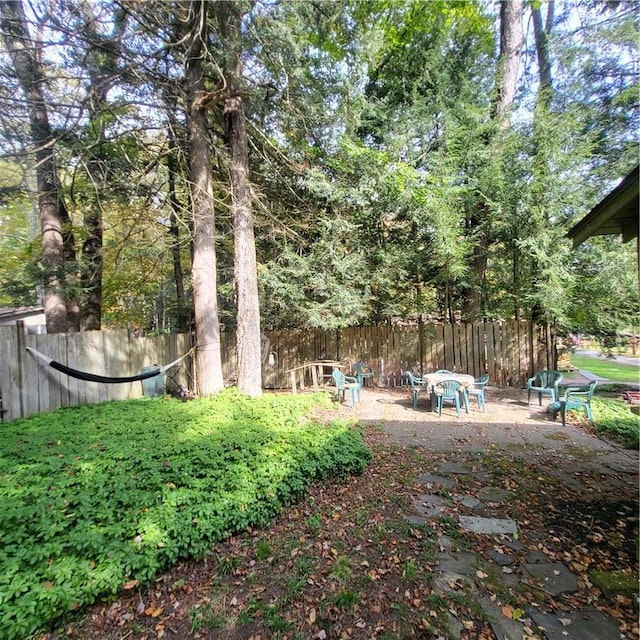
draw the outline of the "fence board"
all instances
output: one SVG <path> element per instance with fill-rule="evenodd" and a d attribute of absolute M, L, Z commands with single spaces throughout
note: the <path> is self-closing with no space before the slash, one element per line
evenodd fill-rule
<path fill-rule="evenodd" d="M 453 329 L 452 324 L 448 323 L 443 326 L 444 359 L 441 368 L 447 369 L 452 371 L 455 367 L 453 333 Z"/>
<path fill-rule="evenodd" d="M 467 346 L 466 323 L 465 323 L 458 326 L 458 336 L 460 351 L 460 371 L 473 375 L 473 366 L 469 364 L 469 358 Z"/>
<path fill-rule="evenodd" d="M 477 354 L 479 370 L 479 376 L 489 372 L 489 366 L 487 350 L 487 337 L 485 333 L 485 328 L 484 323 L 479 323 L 473 326 L 473 341 L 474 349 Z M 495 377 L 490 383 L 495 384 Z"/>
<path fill-rule="evenodd" d="M 81 333 L 67 334 L 66 347 L 66 361 L 69 367 L 78 369 L 77 364 L 78 354 L 81 347 Z M 68 406 L 76 406 L 84 403 L 80 396 L 80 390 L 81 386 L 79 380 L 75 378 L 68 378 L 67 384 L 68 396 Z"/>
<path fill-rule="evenodd" d="M 52 385 L 52 392 L 50 395 L 50 410 L 52 411 L 60 407 L 69 406 L 69 399 L 68 376 L 60 374 L 57 378 L 56 384 Z M 55 334 L 54 358 L 57 362 L 64 362 L 67 358 L 67 353 L 66 342 L 67 334 Z"/>
<path fill-rule="evenodd" d="M 528 363 L 530 359 L 529 343 L 528 339 L 530 323 L 527 321 L 520 321 L 520 335 L 519 339 L 520 343 L 519 381 L 528 377 Z"/>
<path fill-rule="evenodd" d="M 497 362 L 498 370 L 498 378 L 500 386 L 507 386 L 505 367 L 506 357 L 505 358 L 506 342 L 504 334 L 505 326 L 503 323 L 494 323 L 494 350 Z"/>
<path fill-rule="evenodd" d="M 0 355 L 0 396 L 2 400 L 3 415 L 0 415 L 0 419 L 12 420 L 22 416 L 21 405 L 22 407 L 21 391 L 23 384 L 21 377 L 21 370 L 19 366 L 19 333 L 14 327 L 0 327 Z"/>
<path fill-rule="evenodd" d="M 29 396 L 30 413 L 49 411 L 50 403 L 51 387 L 55 380 L 60 374 L 49 367 L 43 365 L 38 362 L 37 373 L 37 378 L 38 382 L 37 389 L 39 393 L 32 401 Z M 45 342 L 47 336 L 35 335 L 35 341 L 36 349 L 45 355 L 53 358 L 56 354 L 52 352 L 53 344 L 51 340 Z M 27 406 L 27 401 L 24 405 Z"/>
<path fill-rule="evenodd" d="M 424 372 L 434 371 L 437 370 L 436 332 L 434 325 L 423 325 L 423 329 L 425 337 L 425 349 L 424 368 Z"/>
<path fill-rule="evenodd" d="M 513 386 L 516 379 L 517 361 L 516 338 L 517 340 L 517 329 L 514 321 L 506 321 L 505 326 L 507 343 L 506 348 L 506 371 L 507 383 L 509 386 Z"/>
<path fill-rule="evenodd" d="M 493 371 L 492 378 L 497 386 L 502 386 L 501 369 L 499 357 L 499 325 L 492 323 L 488 323 L 487 340 L 487 348 L 488 360 L 491 364 Z"/>
<path fill-rule="evenodd" d="M 479 371 L 478 360 L 473 347 L 473 325 L 470 323 L 465 323 L 464 328 L 464 334 L 465 348 L 467 356 L 467 372 L 475 377 L 479 377 Z"/>

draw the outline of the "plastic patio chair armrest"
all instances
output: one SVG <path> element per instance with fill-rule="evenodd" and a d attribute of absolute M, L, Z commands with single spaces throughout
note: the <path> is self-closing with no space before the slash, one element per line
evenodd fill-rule
<path fill-rule="evenodd" d="M 570 401 L 574 399 L 579 399 L 577 398 L 583 399 L 583 402 L 587 400 L 589 395 L 589 391 L 585 391 L 574 388 L 568 388 L 565 392 L 564 398 L 566 401 Z"/>
<path fill-rule="evenodd" d="M 352 383 L 356 383 L 358 382 L 356 377 L 352 376 L 344 376 L 345 381 L 348 382 Z"/>
<path fill-rule="evenodd" d="M 565 396 L 571 393 L 581 393 L 587 395 L 589 392 L 589 385 L 583 385 L 579 386 L 569 386 L 564 389 L 564 394 Z"/>

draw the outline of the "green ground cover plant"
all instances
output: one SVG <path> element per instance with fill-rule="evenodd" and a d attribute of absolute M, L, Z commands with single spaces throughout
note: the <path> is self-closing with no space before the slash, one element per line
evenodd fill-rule
<path fill-rule="evenodd" d="M 594 416 L 595 432 L 623 443 L 628 448 L 640 448 L 640 416 L 630 411 L 628 403 L 612 398 L 597 396 L 592 399 L 592 408 Z"/>
<path fill-rule="evenodd" d="M 5 424 L 0 445 L 0 638 L 23 638 L 63 618 L 68 613 L 109 594 L 147 583 L 180 558 L 205 557 L 215 542 L 251 527 L 262 526 L 307 491 L 313 480 L 362 473 L 371 456 L 359 432 L 343 421 L 320 425 L 307 418 L 325 396 L 268 396 L 248 400 L 230 389 L 216 397 L 183 403 L 170 397 L 69 408 Z"/>
<path fill-rule="evenodd" d="M 636 366 L 620 363 L 612 359 L 604 357 L 590 357 L 571 354 L 571 364 L 581 370 L 587 370 L 600 377 L 617 382 L 634 383 L 640 383 L 640 368 Z"/>

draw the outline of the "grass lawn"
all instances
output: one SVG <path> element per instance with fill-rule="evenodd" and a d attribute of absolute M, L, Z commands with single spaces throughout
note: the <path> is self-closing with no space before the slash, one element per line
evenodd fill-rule
<path fill-rule="evenodd" d="M 300 499 L 314 481 L 362 473 L 371 457 L 360 432 L 343 422 L 316 424 L 308 418 L 326 400 L 325 396 L 265 396 L 251 401 L 228 389 L 214 398 L 184 403 L 169 397 L 69 408 L 3 424 L 0 451 L 0 639 L 26 638 L 100 598 L 152 582 L 158 573 L 184 558 L 206 558 L 215 544 L 233 534 L 269 523 L 284 507 Z"/>
<path fill-rule="evenodd" d="M 595 357 L 581 356 L 573 354 L 571 358 L 572 365 L 580 369 L 587 370 L 598 376 L 617 382 L 636 383 L 640 383 L 640 368 L 635 366 L 619 363 L 614 360 L 603 357 Z"/>

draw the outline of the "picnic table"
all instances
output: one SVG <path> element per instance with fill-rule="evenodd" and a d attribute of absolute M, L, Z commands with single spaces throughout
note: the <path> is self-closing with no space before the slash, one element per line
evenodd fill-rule
<path fill-rule="evenodd" d="M 435 372 L 426 374 L 423 377 L 424 382 L 427 389 L 434 389 L 441 381 L 452 379 L 460 383 L 463 389 L 468 389 L 474 387 L 474 379 L 473 375 L 461 373 L 445 373 Z"/>

